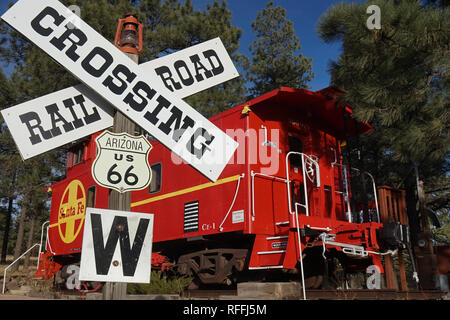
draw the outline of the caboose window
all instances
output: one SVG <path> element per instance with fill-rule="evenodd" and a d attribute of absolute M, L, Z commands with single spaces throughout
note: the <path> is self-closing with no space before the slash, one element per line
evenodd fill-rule
<path fill-rule="evenodd" d="M 288 135 L 289 151 L 300 152 L 298 153 L 303 153 L 303 144 L 300 138 L 296 136 L 290 135 Z M 296 154 L 294 154 L 289 157 L 290 162 L 290 166 L 301 167 L 302 161 L 301 156 Z"/>
<path fill-rule="evenodd" d="M 89 207 L 94 208 L 95 206 L 95 201 L 96 187 L 94 186 L 92 186 L 88 188 L 87 193 L 86 207 Z"/>
<path fill-rule="evenodd" d="M 72 158 L 71 156 L 72 160 L 71 166 L 73 166 L 80 163 L 84 160 L 84 149 L 85 149 L 83 144 L 80 145 L 75 147 L 71 150 Z M 70 157 L 69 158 L 70 160 Z"/>
<path fill-rule="evenodd" d="M 155 193 L 160 191 L 161 190 L 162 170 L 162 163 L 158 163 L 151 166 L 152 174 L 152 176 L 148 191 L 150 193 Z"/>

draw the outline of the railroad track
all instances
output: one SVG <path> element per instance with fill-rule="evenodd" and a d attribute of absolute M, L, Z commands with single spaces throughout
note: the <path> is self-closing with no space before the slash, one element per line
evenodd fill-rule
<path fill-rule="evenodd" d="M 441 300 L 445 293 L 437 290 L 429 291 L 421 291 L 415 290 L 406 292 L 387 289 L 374 290 L 354 289 L 350 289 L 346 290 L 307 290 L 306 295 L 308 300 Z M 237 290 L 203 290 L 198 289 L 194 290 L 185 290 L 180 297 L 187 299 L 221 299 L 225 300 L 230 299 L 240 300 L 240 296 L 238 296 Z M 256 296 L 253 298 L 257 299 L 272 300 L 273 296 L 268 295 L 266 296 Z M 281 298 L 283 299 L 302 299 L 301 291 L 297 297 L 289 296 Z M 250 299 L 249 295 L 241 298 L 244 299 Z"/>
<path fill-rule="evenodd" d="M 445 293 L 437 290 L 429 291 L 420 291 L 416 290 L 410 291 L 398 291 L 390 289 L 369 290 L 359 289 L 350 289 L 348 290 L 307 290 L 306 295 L 309 300 L 440 300 Z"/>
<path fill-rule="evenodd" d="M 192 298 L 209 299 L 213 298 L 217 299 L 221 296 L 236 296 L 237 298 L 237 290 L 220 289 L 208 290 L 197 289 L 193 290 L 186 290 L 182 292 L 181 297 L 184 298 L 190 299 Z"/>

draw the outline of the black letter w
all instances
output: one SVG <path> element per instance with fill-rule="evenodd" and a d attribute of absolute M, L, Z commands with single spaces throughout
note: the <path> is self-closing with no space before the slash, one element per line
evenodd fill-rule
<path fill-rule="evenodd" d="M 110 267 L 112 258 L 119 239 L 122 262 L 122 267 L 124 276 L 134 276 L 135 271 L 149 223 L 149 219 L 140 219 L 132 247 L 130 249 L 130 243 L 127 218 L 123 216 L 115 216 L 107 240 L 106 246 L 104 246 L 102 225 L 101 220 L 101 215 L 92 213 L 91 215 L 92 223 L 92 231 L 97 275 L 107 275 Z"/>

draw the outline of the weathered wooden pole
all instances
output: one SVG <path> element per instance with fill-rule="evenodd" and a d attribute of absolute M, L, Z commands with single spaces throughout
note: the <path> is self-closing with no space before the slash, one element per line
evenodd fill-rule
<path fill-rule="evenodd" d="M 142 24 L 139 23 L 135 15 L 130 14 L 126 14 L 124 19 L 119 19 L 115 40 L 115 45 L 137 64 L 139 63 L 139 54 L 142 50 Z M 123 211 L 130 211 L 131 197 L 131 192 L 126 192 L 122 193 L 111 189 L 109 196 L 108 208 L 111 209 Z M 107 282 L 103 289 L 103 296 L 104 300 L 122 300 L 126 298 L 126 293 L 127 283 L 119 282 Z M 135 123 L 129 119 L 120 111 L 116 111 L 114 118 L 113 132 L 118 133 L 125 132 L 134 135 L 135 131 Z"/>
<path fill-rule="evenodd" d="M 437 262 L 437 258 L 434 253 L 431 230 L 428 219 L 428 214 L 425 207 L 425 195 L 423 182 L 419 177 L 418 166 L 415 164 L 415 171 L 416 177 L 420 219 L 421 227 L 421 231 L 418 236 L 418 242 L 414 249 L 417 262 L 419 277 L 419 283 L 421 288 L 426 290 L 429 289 L 436 289 Z"/>

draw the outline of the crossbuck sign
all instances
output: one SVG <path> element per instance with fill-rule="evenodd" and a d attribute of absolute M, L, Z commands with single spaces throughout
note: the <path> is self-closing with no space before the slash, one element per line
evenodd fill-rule
<path fill-rule="evenodd" d="M 103 37 L 57 0 L 20 0 L 3 15 L 2 19 L 24 35 L 101 96 L 185 161 L 214 182 L 217 179 L 232 156 L 238 145 L 235 141 L 181 99 L 177 97 L 165 86 L 137 65 L 110 42 Z M 204 69 L 199 63 L 195 62 L 195 77 L 199 78 L 218 71 Z"/>
<path fill-rule="evenodd" d="M 114 108 L 94 91 L 82 83 L 9 108 L 1 110 L 4 119 L 23 159 L 27 159 L 64 145 L 112 126 L 114 118 Z M 168 55 L 140 64 L 139 67 L 154 77 L 155 81 L 159 81 L 177 97 L 183 98 L 234 78 L 239 75 L 220 38 L 215 38 Z M 203 70 L 205 77 L 201 75 Z"/>

